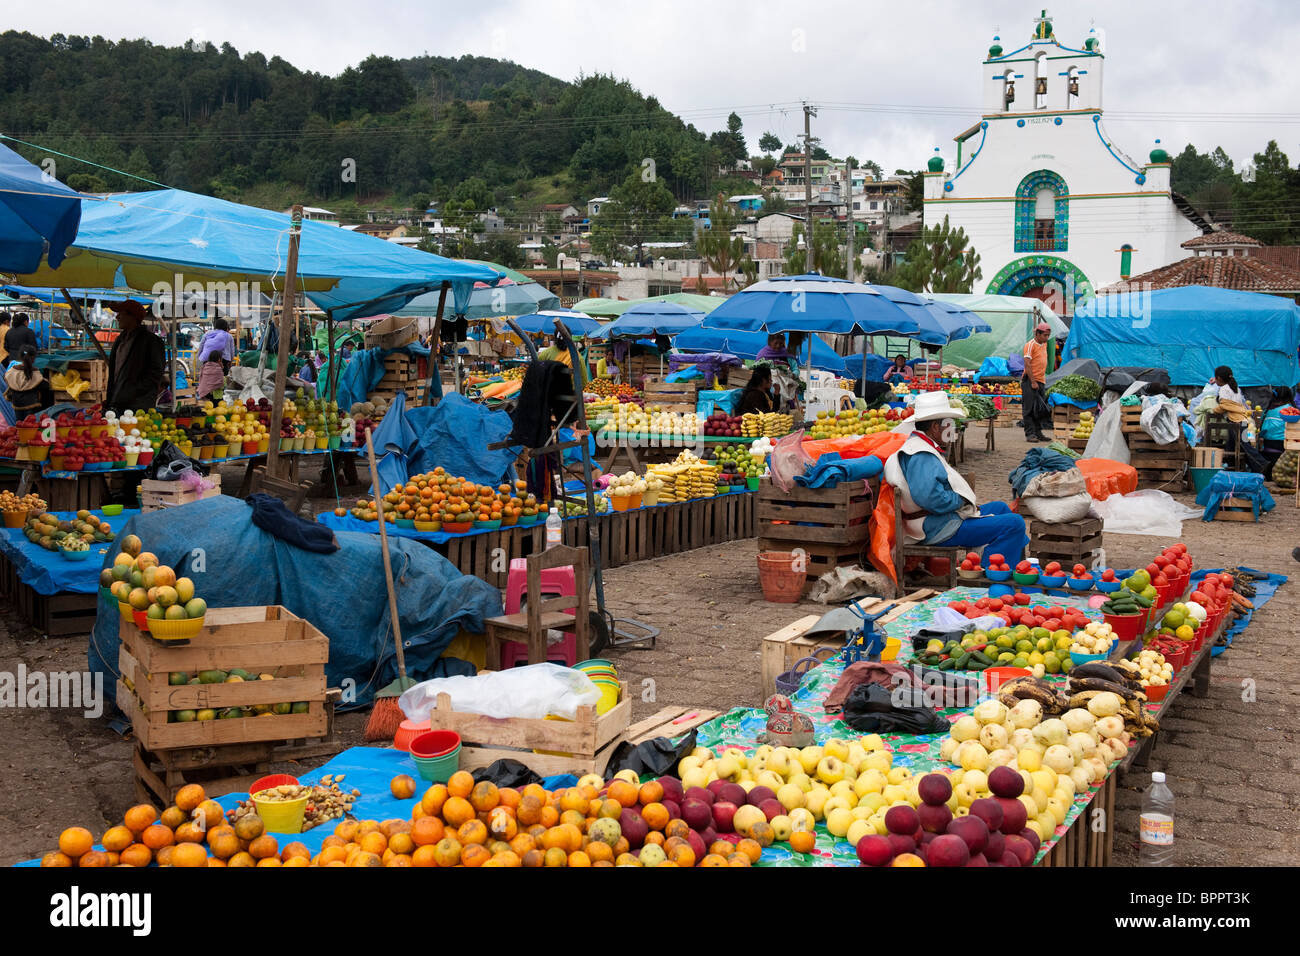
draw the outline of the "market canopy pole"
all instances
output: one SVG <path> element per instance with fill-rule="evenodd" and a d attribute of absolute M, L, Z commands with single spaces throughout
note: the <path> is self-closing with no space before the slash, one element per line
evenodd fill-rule
<path fill-rule="evenodd" d="M 285 283 L 281 320 L 278 328 L 279 334 L 277 366 L 275 370 L 271 423 L 271 440 L 268 445 L 267 474 L 272 477 L 277 477 L 279 441 L 282 422 L 288 360 L 290 331 L 294 322 L 294 306 L 296 295 L 296 277 L 303 211 L 302 204 L 295 204 L 292 209 Z"/>
<path fill-rule="evenodd" d="M 103 347 L 101 342 L 97 339 L 91 326 L 80 307 L 75 302 L 68 289 L 62 287 L 60 290 L 68 303 L 74 320 L 84 326 L 89 336 L 90 340 L 94 345 L 102 359 L 107 362 L 108 356 Z M 50 310 L 50 323 L 53 327 L 53 297 L 51 297 Z"/>
<path fill-rule="evenodd" d="M 429 361 L 430 373 L 429 381 L 426 387 L 426 405 L 431 406 L 437 404 L 434 394 L 434 382 L 438 381 L 438 397 L 441 397 L 440 371 L 439 366 L 441 329 L 446 299 L 450 286 L 450 282 L 444 281 L 440 288 L 434 324 L 430 341 L 431 352 Z"/>

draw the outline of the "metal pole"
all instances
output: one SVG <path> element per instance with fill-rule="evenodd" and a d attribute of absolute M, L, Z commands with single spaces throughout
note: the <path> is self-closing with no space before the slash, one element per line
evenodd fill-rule
<path fill-rule="evenodd" d="M 856 273 L 854 253 L 855 241 L 853 206 L 852 177 L 853 166 L 851 161 L 846 161 L 846 181 L 848 192 L 846 203 L 847 233 L 846 278 L 852 281 L 856 281 Z"/>
<path fill-rule="evenodd" d="M 812 113 L 812 109 L 805 101 L 803 105 L 805 125 L 804 138 L 805 164 L 805 217 L 806 249 L 804 263 L 804 273 L 812 272 L 812 219 L 811 148 L 810 120 Z"/>
<path fill-rule="evenodd" d="M 276 478 L 277 472 L 280 430 L 283 416 L 285 383 L 288 363 L 290 330 L 294 327 L 294 309 L 296 293 L 296 277 L 303 211 L 302 204 L 295 204 L 292 209 L 283 306 L 279 328 L 278 355 L 274 378 L 274 390 L 270 431 L 272 439 L 268 445 L 267 474 Z"/>

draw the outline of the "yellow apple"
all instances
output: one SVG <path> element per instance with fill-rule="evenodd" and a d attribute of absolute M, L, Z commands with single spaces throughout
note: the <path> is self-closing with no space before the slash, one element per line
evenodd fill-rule
<path fill-rule="evenodd" d="M 729 752 L 718 759 L 715 769 L 717 776 L 722 779 L 732 780 L 738 777 L 741 767 L 738 761 Z"/>
<path fill-rule="evenodd" d="M 982 795 L 988 793 L 988 785 L 987 776 L 982 770 L 972 769 L 964 774 L 963 782 L 967 783 L 976 791 L 981 793 Z"/>
<path fill-rule="evenodd" d="M 864 795 L 859 799 L 859 806 L 865 806 L 870 808 L 873 812 L 877 811 L 882 807 L 886 806 L 887 802 L 881 792 L 872 792 Z"/>
<path fill-rule="evenodd" d="M 819 787 L 807 792 L 805 799 L 805 808 L 811 812 L 816 819 L 822 819 L 824 806 L 831 798 L 829 790 Z"/>
<path fill-rule="evenodd" d="M 887 784 L 883 791 L 883 797 L 888 804 L 892 805 L 902 803 L 907 804 L 907 788 L 900 784 Z"/>
<path fill-rule="evenodd" d="M 852 783 L 846 780 L 841 780 L 831 784 L 830 789 L 832 796 L 847 796 L 852 795 L 856 799 L 856 795 Z"/>
<path fill-rule="evenodd" d="M 845 838 L 849 843 L 855 847 L 864 836 L 871 834 L 875 835 L 875 827 L 867 820 L 859 819 L 851 822 L 848 828 Z"/>
<path fill-rule="evenodd" d="M 799 762 L 803 770 L 806 774 L 813 775 L 820 761 L 824 755 L 822 747 L 818 746 L 810 746 L 802 749 L 799 753 Z"/>
<path fill-rule="evenodd" d="M 964 781 L 954 786 L 954 793 L 957 798 L 959 806 L 968 808 L 980 795 L 976 790 Z"/>
<path fill-rule="evenodd" d="M 811 811 L 804 807 L 800 807 L 790 811 L 788 815 L 793 830 L 809 831 L 815 828 L 816 819 Z"/>
<path fill-rule="evenodd" d="M 834 784 L 842 780 L 844 776 L 844 766 L 841 760 L 834 756 L 823 756 L 816 765 L 816 774 L 817 778 L 828 784 Z"/>
<path fill-rule="evenodd" d="M 815 783 L 812 778 L 800 771 L 789 777 L 788 782 L 797 786 L 806 794 L 814 788 Z"/>
<path fill-rule="evenodd" d="M 766 822 L 766 815 L 759 809 L 750 805 L 745 805 L 737 809 L 733 818 L 733 827 L 736 832 L 746 837 L 752 837 L 752 827 L 759 822 Z"/>
<path fill-rule="evenodd" d="M 875 813 L 875 808 L 860 803 L 851 810 L 851 814 L 854 820 L 869 820 Z"/>
<path fill-rule="evenodd" d="M 831 835 L 842 838 L 846 836 L 850 827 L 854 821 L 848 808 L 840 807 L 832 807 L 826 814 L 826 826 Z"/>
<path fill-rule="evenodd" d="M 693 787 L 706 787 L 709 779 L 708 773 L 701 768 L 696 767 L 689 769 L 682 773 L 681 777 L 682 783 L 684 789 L 689 789 Z"/>
<path fill-rule="evenodd" d="M 769 744 L 763 744 L 755 749 L 754 757 L 760 759 L 767 759 L 773 752 L 776 748 Z"/>
<path fill-rule="evenodd" d="M 615 779 L 623 780 L 629 782 L 640 785 L 639 777 L 636 771 L 630 769 L 621 771 L 615 775 Z M 594 784 L 599 789 L 604 787 L 603 780 Z M 588 776 L 595 781 L 599 781 L 599 776 L 594 774 Z M 579 786 L 582 786 L 587 777 L 579 781 Z"/>
<path fill-rule="evenodd" d="M 693 769 L 699 768 L 702 764 L 702 760 L 693 754 L 682 758 L 679 762 L 678 769 L 679 775 Z"/>
<path fill-rule="evenodd" d="M 1030 818 L 1026 824 L 1026 829 L 1029 829 L 1036 833 L 1040 838 L 1040 842 L 1044 842 L 1045 835 L 1041 824 L 1036 818 Z"/>
<path fill-rule="evenodd" d="M 1037 802 L 1032 795 L 1025 793 L 1016 798 L 1025 805 L 1028 819 L 1034 819 L 1041 811 L 1038 807 Z"/>
<path fill-rule="evenodd" d="M 1057 785 L 1058 776 L 1055 771 L 1045 767 L 1032 773 L 1035 790 L 1041 790 L 1050 795 L 1055 789 Z"/>
<path fill-rule="evenodd" d="M 1048 839 L 1054 834 L 1057 823 L 1055 815 L 1048 808 L 1038 815 L 1036 821 L 1042 829 L 1040 833 L 1040 839 Z"/>
<path fill-rule="evenodd" d="M 1055 796 L 1048 800 L 1047 813 L 1050 813 L 1055 820 L 1055 825 L 1059 825 L 1063 824 L 1068 813 L 1069 803 Z"/>
<path fill-rule="evenodd" d="M 855 793 L 860 797 L 869 793 L 880 793 L 888 782 L 884 775 L 878 770 L 870 769 L 856 776 L 853 787 Z"/>
<path fill-rule="evenodd" d="M 792 833 L 792 824 L 789 816 L 781 814 L 774 817 L 769 822 L 772 827 L 775 839 L 779 841 L 787 841 Z"/>
<path fill-rule="evenodd" d="M 859 742 L 864 750 L 870 751 L 885 750 L 885 745 L 882 738 L 877 734 L 870 734 L 859 738 Z"/>
<path fill-rule="evenodd" d="M 855 742 L 849 745 L 848 750 L 848 754 L 844 759 L 845 763 L 850 766 L 856 768 L 865 757 L 868 752 L 859 744 Z"/>
<path fill-rule="evenodd" d="M 579 779 L 577 786 L 582 787 L 590 784 L 594 786 L 598 789 L 603 789 L 604 785 L 604 780 L 599 775 L 593 774 L 587 774 Z"/>
<path fill-rule="evenodd" d="M 786 783 L 776 790 L 777 799 L 788 812 L 805 805 L 805 794 L 797 785 Z"/>
<path fill-rule="evenodd" d="M 871 750 L 858 768 L 859 774 L 865 769 L 877 769 L 883 774 L 888 772 L 892 766 L 892 753 L 885 750 Z"/>
<path fill-rule="evenodd" d="M 824 756 L 830 756 L 843 760 L 848 757 L 849 750 L 849 746 L 847 742 L 838 738 L 829 738 L 824 746 Z"/>
<path fill-rule="evenodd" d="M 711 759 L 716 756 L 710 748 L 704 747 L 697 747 L 692 751 L 691 755 L 699 758 L 701 762 L 707 759 Z"/>
<path fill-rule="evenodd" d="M 730 756 L 736 760 L 740 768 L 744 769 L 748 767 L 748 757 L 742 749 L 734 747 L 723 749 L 722 756 Z"/>
<path fill-rule="evenodd" d="M 797 765 L 797 761 L 792 761 L 787 749 L 782 747 L 774 749 L 766 758 L 766 769 L 788 779 Z"/>
<path fill-rule="evenodd" d="M 909 779 L 912 775 L 911 770 L 905 767 L 895 767 L 890 769 L 886 775 L 887 781 L 892 784 L 900 784 Z"/>
<path fill-rule="evenodd" d="M 758 785 L 753 779 L 743 778 L 738 781 L 739 785 L 748 793 L 756 786 Z"/>

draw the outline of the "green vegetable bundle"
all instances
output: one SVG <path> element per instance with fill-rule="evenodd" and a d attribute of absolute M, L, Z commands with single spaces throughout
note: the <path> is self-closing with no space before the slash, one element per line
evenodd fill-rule
<path fill-rule="evenodd" d="M 1072 399 L 1091 401 L 1098 399 L 1102 390 L 1099 384 L 1083 376 L 1071 374 L 1063 377 L 1048 389 L 1048 394 L 1058 393 Z"/>
<path fill-rule="evenodd" d="M 982 421 L 994 417 L 997 411 L 991 399 L 981 396 L 970 394 L 962 394 L 959 401 L 963 407 L 969 420 L 976 421 Z"/>

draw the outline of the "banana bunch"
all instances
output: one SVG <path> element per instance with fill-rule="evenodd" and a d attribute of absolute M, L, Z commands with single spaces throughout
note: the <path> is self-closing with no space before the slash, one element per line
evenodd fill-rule
<path fill-rule="evenodd" d="M 748 413 L 742 416 L 742 436 L 750 438 L 766 437 L 771 438 L 783 437 L 793 429 L 793 417 L 787 414 L 775 413 Z"/>
<path fill-rule="evenodd" d="M 1013 707 L 1022 700 L 1034 700 L 1042 707 L 1043 712 L 1049 715 L 1057 715 L 1063 713 L 1072 706 L 1077 706 L 1070 701 L 1053 685 L 1044 679 L 1031 677 L 1019 677 L 1001 685 L 998 699 L 1008 707 Z"/>

